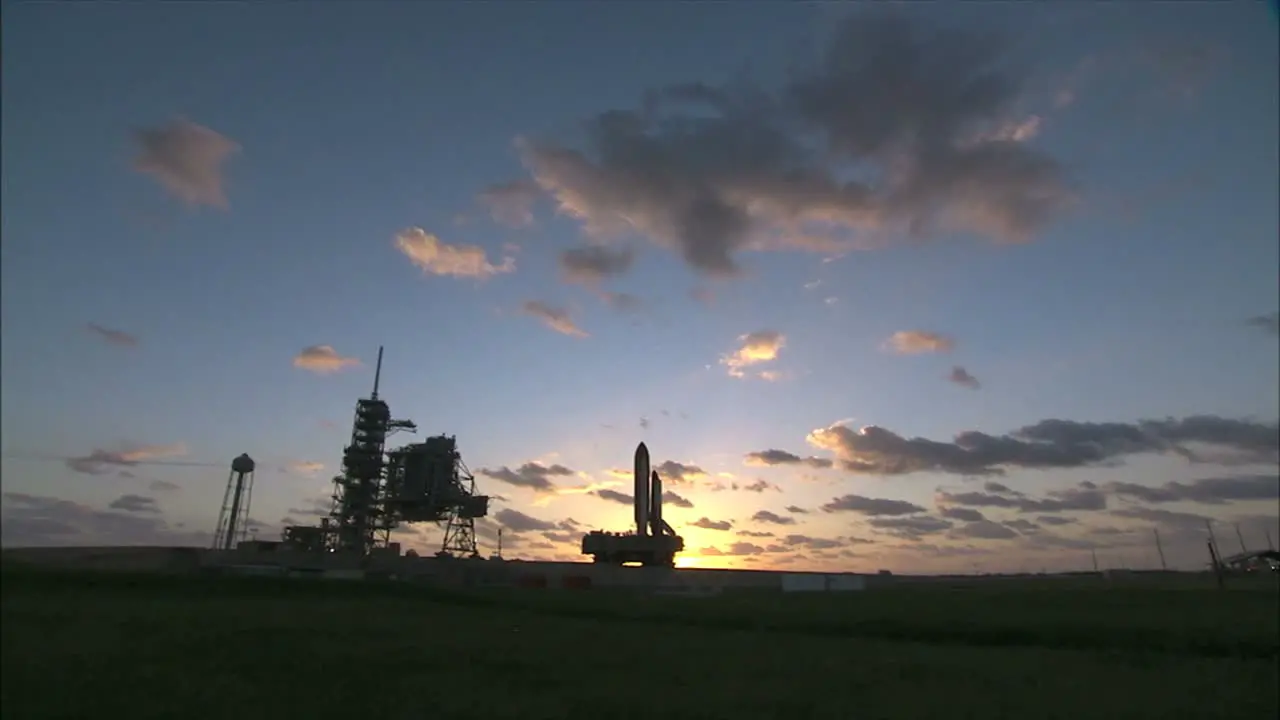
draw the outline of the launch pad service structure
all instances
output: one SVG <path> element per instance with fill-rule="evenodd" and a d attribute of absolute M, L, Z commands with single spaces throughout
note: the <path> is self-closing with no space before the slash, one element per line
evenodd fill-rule
<path fill-rule="evenodd" d="M 390 533 L 400 525 L 429 522 L 445 526 L 441 555 L 478 557 L 474 521 L 488 515 L 489 497 L 476 494 L 475 479 L 462 461 L 454 435 L 439 435 L 389 451 L 385 448 L 388 437 L 400 430 L 416 433 L 417 425 L 411 420 L 393 419 L 387 402 L 378 396 L 384 350 L 379 348 L 372 394 L 357 401 L 350 442 L 343 452 L 342 474 L 334 478 L 331 511 L 317 526 L 292 526 L 284 528 L 284 545 L 307 551 L 369 554 L 376 549 L 391 546 Z"/>
<path fill-rule="evenodd" d="M 634 516 L 636 525 L 634 532 L 618 533 L 593 531 L 584 536 L 582 542 L 582 554 L 593 556 L 595 563 L 620 565 L 637 563 L 647 567 L 673 567 L 675 554 L 684 550 L 684 542 L 662 517 L 662 481 L 656 471 L 651 471 L 648 448 L 642 441 L 634 453 Z"/>

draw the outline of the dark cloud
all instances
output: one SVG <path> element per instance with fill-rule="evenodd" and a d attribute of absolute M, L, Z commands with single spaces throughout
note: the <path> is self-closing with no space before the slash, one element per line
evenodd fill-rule
<path fill-rule="evenodd" d="M 702 517 L 697 520 L 687 525 L 704 529 L 720 531 L 729 531 L 732 527 L 731 521 L 713 521 L 706 517 Z"/>
<path fill-rule="evenodd" d="M 227 204 L 223 188 L 223 165 L 227 158 L 240 149 L 238 144 L 215 131 L 182 118 L 177 118 L 162 126 L 137 130 L 133 134 L 139 150 L 132 165 L 136 171 L 151 175 L 170 192 L 192 206 L 203 205 L 225 208 Z"/>
<path fill-rule="evenodd" d="M 620 504 L 629 505 L 634 505 L 634 495 L 610 489 L 602 489 L 591 492 L 591 494 L 606 500 Z"/>
<path fill-rule="evenodd" d="M 872 498 L 852 494 L 835 498 L 831 501 L 822 505 L 821 509 L 825 512 L 853 512 L 868 516 L 894 516 L 907 515 L 925 511 L 924 507 L 908 502 L 899 500 Z"/>
<path fill-rule="evenodd" d="M 0 509 L 0 543 L 7 547 L 34 546 L 193 546 L 206 547 L 211 540 L 209 533 L 188 531 L 167 522 L 160 512 L 138 512 L 103 510 L 63 499 L 12 492 L 4 494 L 4 501 Z"/>
<path fill-rule="evenodd" d="M 556 485 L 551 478 L 571 476 L 575 474 L 573 470 L 558 464 L 548 466 L 535 462 L 528 462 L 513 470 L 506 466 L 495 469 L 483 468 L 476 470 L 478 474 L 518 487 L 528 488 L 540 492 L 550 492 L 556 490 Z"/>
<path fill-rule="evenodd" d="M 941 516 L 948 519 L 969 522 L 977 522 L 985 520 L 985 516 L 979 511 L 970 508 L 958 507 L 943 507 L 938 510 Z"/>
<path fill-rule="evenodd" d="M 766 548 L 760 546 L 749 542 L 735 542 L 726 550 L 721 550 L 715 547 L 709 547 L 701 549 L 700 554 L 706 556 L 752 556 L 762 554 L 766 552 Z"/>
<path fill-rule="evenodd" d="M 158 492 L 167 492 L 179 490 L 180 486 L 171 482 L 163 480 L 154 480 L 149 484 L 149 488 L 153 491 Z"/>
<path fill-rule="evenodd" d="M 1280 312 L 1274 312 L 1269 314 L 1256 316 L 1249 318 L 1246 322 L 1247 325 L 1257 328 L 1268 334 L 1273 335 L 1280 336 Z"/>
<path fill-rule="evenodd" d="M 1050 492 L 1047 497 L 1039 499 L 1018 495 L 1012 496 L 975 492 L 962 492 L 958 493 L 938 492 L 936 500 L 940 505 L 1013 509 L 1022 512 L 1058 513 L 1073 511 L 1095 511 L 1107 509 L 1107 495 L 1102 491 L 1085 487 Z"/>
<path fill-rule="evenodd" d="M 708 474 L 699 466 L 668 460 L 652 468 L 657 471 L 664 482 L 676 484 L 689 483 Z"/>
<path fill-rule="evenodd" d="M 756 522 L 780 525 L 790 525 L 795 524 L 795 518 L 784 516 L 765 510 L 760 510 L 755 513 L 751 519 Z"/>
<path fill-rule="evenodd" d="M 992 481 L 988 481 L 982 485 L 987 492 L 996 493 L 1018 494 L 1007 486 L 1001 483 Z"/>
<path fill-rule="evenodd" d="M 762 493 L 768 490 L 781 490 L 777 486 L 762 479 L 758 479 L 752 482 L 743 485 L 739 488 L 744 491 L 759 493 Z"/>
<path fill-rule="evenodd" d="M 1019 532 L 1028 534 L 1036 532 L 1040 529 L 1038 525 L 1033 522 L 1020 518 L 1014 518 L 1016 519 L 1003 521 L 1002 524 Z"/>
<path fill-rule="evenodd" d="M 567 529 L 561 526 L 564 524 L 539 519 L 512 509 L 502 509 L 495 514 L 494 519 L 501 527 L 514 533 L 540 531 L 551 531 Z"/>
<path fill-rule="evenodd" d="M 663 500 L 664 504 L 669 504 L 679 508 L 690 509 L 695 505 L 689 500 L 674 492 L 663 491 Z"/>
<path fill-rule="evenodd" d="M 761 451 L 748 453 L 745 457 L 744 464 L 752 466 L 801 465 L 819 469 L 831 468 L 833 463 L 830 459 L 814 457 L 802 457 L 779 449 L 770 449 Z"/>
<path fill-rule="evenodd" d="M 873 517 L 867 521 L 869 525 L 877 530 L 899 537 L 910 540 L 916 540 L 924 536 L 941 532 L 951 528 L 955 525 L 950 521 L 929 516 L 915 516 L 911 517 Z"/>
<path fill-rule="evenodd" d="M 1108 484 L 1108 490 L 1117 495 L 1136 498 L 1147 503 L 1190 502 L 1204 504 L 1220 504 L 1236 501 L 1263 500 L 1275 501 L 1280 498 L 1280 475 L 1270 474 L 1212 478 L 1201 479 L 1187 483 L 1172 481 L 1159 486 L 1149 486 L 1125 482 L 1119 482 Z"/>
<path fill-rule="evenodd" d="M 157 504 L 154 498 L 130 494 L 125 494 L 113 501 L 108 506 L 109 509 L 118 510 L 135 513 L 159 513 L 160 509 Z"/>
<path fill-rule="evenodd" d="M 972 375 L 963 367 L 958 365 L 953 367 L 948 377 L 949 381 L 955 384 L 975 390 L 980 389 L 981 385 L 977 378 Z"/>
<path fill-rule="evenodd" d="M 803 547 L 812 550 L 832 549 L 842 547 L 844 543 L 839 540 L 827 538 L 816 538 L 799 534 L 792 534 L 779 539 L 782 544 L 789 547 Z"/>
<path fill-rule="evenodd" d="M 1156 508 L 1132 507 L 1112 510 L 1111 514 L 1118 517 L 1138 520 L 1172 528 L 1204 527 L 1210 520 L 1207 516 L 1191 513 L 1172 511 Z"/>
<path fill-rule="evenodd" d="M 809 443 L 837 454 L 842 469 L 861 474 L 898 475 L 919 472 L 942 472 L 966 475 L 999 475 L 1010 469 L 1049 469 L 1072 468 L 1113 463 L 1131 454 L 1170 452 L 1195 461 L 1199 445 L 1231 453 L 1248 462 L 1273 463 L 1280 459 L 1280 424 L 1203 415 L 1179 419 L 1145 420 L 1134 423 L 1100 423 L 1050 419 L 998 436 L 976 431 L 963 431 L 950 442 L 904 437 L 874 425 L 855 430 L 840 424 L 815 431 L 808 436 Z"/>
<path fill-rule="evenodd" d="M 187 451 L 182 443 L 170 445 L 135 446 L 129 449 L 116 451 L 96 449 L 86 455 L 61 458 L 69 469 L 79 473 L 94 475 L 103 475 L 113 472 L 118 472 L 120 468 L 133 467 L 141 465 L 209 467 L 214 464 L 208 463 L 173 460 L 167 458 L 184 455 Z"/>
<path fill-rule="evenodd" d="M 790 505 L 785 508 L 787 512 L 794 514 L 808 514 L 810 511 L 804 508 L 794 505 Z"/>
<path fill-rule="evenodd" d="M 87 330 L 109 344 L 125 347 L 134 347 L 139 344 L 139 340 L 136 336 L 121 330 L 107 328 L 95 323 L 89 323 L 86 327 Z"/>
<path fill-rule="evenodd" d="M 766 531 L 738 530 L 736 534 L 744 537 L 767 538 L 774 537 L 774 533 Z"/>
<path fill-rule="evenodd" d="M 785 86 L 774 91 L 742 86 L 720 88 L 694 82 L 649 92 L 635 109 L 604 111 L 584 123 L 585 133 L 578 146 L 524 138 L 517 144 L 534 180 L 554 199 L 560 212 L 581 222 L 587 234 L 597 237 L 634 232 L 675 251 L 695 270 L 706 275 L 734 275 L 741 271 L 735 256 L 742 250 L 787 247 L 832 253 L 852 246 L 847 236 L 864 231 L 906 232 L 919 238 L 941 230 L 962 230 L 1010 241 L 1028 240 L 1068 206 L 1072 193 L 1057 162 L 1001 129 L 1024 119 L 1016 115 L 1023 67 L 1004 61 L 1007 45 L 1002 39 L 913 23 L 888 13 L 862 13 L 839 26 L 814 66 L 797 70 Z"/>
<path fill-rule="evenodd" d="M 973 522 L 968 522 L 951 530 L 949 535 L 956 538 L 989 539 L 1009 539 L 1018 537 L 1018 533 L 1005 525 L 987 520 L 980 520 Z"/>
<path fill-rule="evenodd" d="M 1037 521 L 1043 524 L 1059 526 L 1076 523 L 1077 521 L 1075 518 L 1056 515 L 1041 515 L 1036 518 Z"/>
<path fill-rule="evenodd" d="M 634 264 L 634 252 L 629 248 L 615 249 L 599 245 L 590 245 L 566 250 L 559 255 L 559 266 L 566 281 L 591 285 L 624 273 Z"/>
<path fill-rule="evenodd" d="M 634 495 L 610 489 L 602 489 L 589 493 L 600 498 L 621 504 L 634 505 Z M 677 493 L 663 491 L 663 502 L 680 508 L 689 509 L 694 507 L 693 503 Z"/>

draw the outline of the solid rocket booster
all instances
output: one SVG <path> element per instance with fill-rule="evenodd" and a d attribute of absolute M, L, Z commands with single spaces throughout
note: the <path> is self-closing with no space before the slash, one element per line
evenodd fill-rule
<path fill-rule="evenodd" d="M 650 490 L 649 485 L 650 463 L 648 449 L 642 441 L 635 450 L 634 467 L 634 506 L 636 530 L 637 535 L 646 535 L 649 516 L 649 510 Z"/>
<path fill-rule="evenodd" d="M 662 482 L 657 471 L 651 471 L 649 490 L 650 490 L 649 511 L 650 531 L 653 536 L 663 536 L 662 504 Z"/>

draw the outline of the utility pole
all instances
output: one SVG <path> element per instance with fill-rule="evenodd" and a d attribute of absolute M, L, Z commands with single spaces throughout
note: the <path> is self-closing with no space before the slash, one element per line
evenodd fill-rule
<path fill-rule="evenodd" d="M 1091 553 L 1092 559 L 1093 569 L 1095 573 L 1100 573 L 1096 552 L 1096 548 L 1091 548 Z"/>
<path fill-rule="evenodd" d="M 1235 523 L 1235 529 L 1241 549 L 1242 554 L 1246 554 L 1248 553 L 1240 528 L 1239 523 Z"/>
<path fill-rule="evenodd" d="M 1215 558 L 1221 555 L 1216 542 L 1216 538 L 1213 531 L 1211 519 L 1206 519 L 1205 524 L 1208 532 L 1209 542 L 1212 548 Z"/>
<path fill-rule="evenodd" d="M 1210 540 L 1207 544 L 1211 560 L 1211 565 L 1213 569 L 1218 588 L 1221 590 L 1225 589 L 1225 580 L 1223 570 L 1213 543 Z"/>
<path fill-rule="evenodd" d="M 1158 528 L 1153 528 L 1153 534 L 1154 532 L 1156 546 L 1159 556 L 1162 571 L 1167 571 L 1167 565 L 1160 538 L 1158 531 Z"/>
<path fill-rule="evenodd" d="M 1275 550 L 1269 530 L 1264 528 L 1264 531 L 1269 552 Z"/>

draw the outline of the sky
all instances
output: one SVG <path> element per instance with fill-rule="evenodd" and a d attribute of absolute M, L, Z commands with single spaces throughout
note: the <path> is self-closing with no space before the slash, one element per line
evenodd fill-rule
<path fill-rule="evenodd" d="M 1280 541 L 1279 142 L 1277 15 L 1264 3 L 895 4 L 551 3 L 172 4 L 6 3 L 0 333 L 3 538 L 4 545 L 208 544 L 234 457 L 246 452 L 258 462 L 251 515 L 259 538 L 324 514 L 357 399 L 370 392 L 378 347 L 386 347 L 380 395 L 423 435 L 453 434 L 492 511 L 478 529 L 485 556 L 502 526 L 505 557 L 576 560 L 583 531 L 628 529 L 631 453 L 643 439 L 670 492 L 665 517 L 686 540 L 681 566 L 921 573 L 1030 571 L 1159 566 L 1156 532 L 1170 567 L 1203 568 L 1207 519 L 1225 553 Z M 415 525 L 395 534 L 404 546 L 435 552 L 440 529 Z"/>

